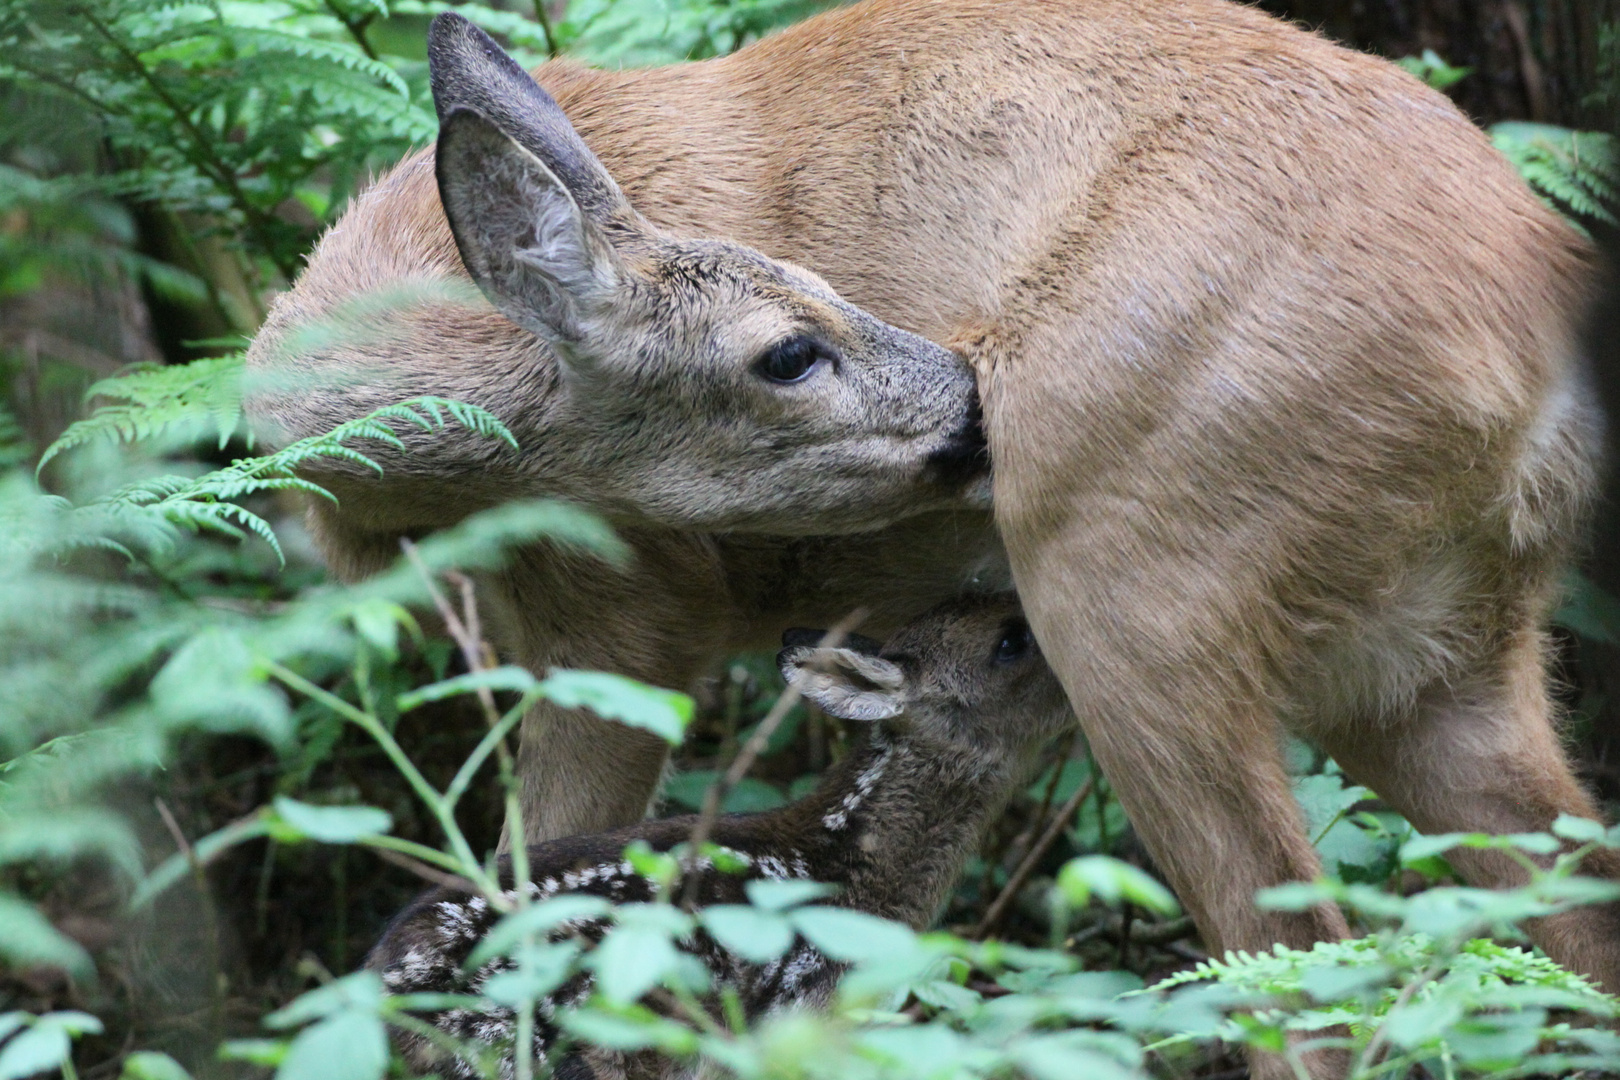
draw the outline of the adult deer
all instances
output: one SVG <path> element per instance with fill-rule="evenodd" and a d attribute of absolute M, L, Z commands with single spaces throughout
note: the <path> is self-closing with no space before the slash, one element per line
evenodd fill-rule
<path fill-rule="evenodd" d="M 1034 629 L 1122 803 L 1214 950 L 1300 945 L 1345 932 L 1337 910 L 1262 914 L 1250 902 L 1256 888 L 1318 872 L 1278 751 L 1284 727 L 1306 734 L 1424 829 L 1541 830 L 1559 813 L 1595 814 L 1560 752 L 1547 697 L 1542 626 L 1589 481 L 1596 423 L 1584 405 L 1573 330 L 1589 289 L 1590 255 L 1452 105 L 1394 67 L 1222 0 L 991 3 L 978 0 L 872 0 L 815 18 L 721 60 L 613 73 L 554 61 L 530 80 L 468 23 L 441 17 L 429 50 L 443 129 L 438 154 L 414 156 L 367 192 L 325 239 L 254 347 L 255 366 L 349 378 L 328 391 L 263 396 L 253 409 L 295 435 L 408 393 L 435 392 L 489 406 L 519 433 L 518 454 L 458 441 L 387 459 L 387 476 L 325 475 L 344 503 L 314 510 L 316 533 L 340 574 L 359 574 L 394 556 L 396 538 L 516 493 L 566 495 L 608 512 L 639 554 L 630 576 L 587 574 L 549 550 L 527 551 L 485 589 L 513 660 L 610 667 L 667 685 L 684 685 L 723 652 L 870 603 L 879 635 L 999 564 L 998 532 Z M 733 280 L 696 306 L 660 302 L 677 236 L 720 235 L 810 268 L 863 310 L 959 351 L 975 370 L 994 464 L 994 526 L 967 494 L 951 509 L 915 454 L 886 467 L 809 478 L 800 465 L 862 456 L 827 417 L 863 430 L 836 350 L 791 386 L 771 385 L 757 364 L 793 332 L 792 321 L 729 323 L 755 296 Z M 664 758 L 653 740 L 573 715 L 536 713 L 524 726 L 521 760 L 531 841 L 622 824 L 640 816 Z M 875 415 L 914 401 L 913 428 L 964 440 L 964 404 L 942 366 L 889 365 L 865 384 Z M 1535 931 L 1548 952 L 1620 991 L 1620 915 L 1587 908 L 1545 920 Z M 418 282 L 456 282 L 469 273 L 498 310 L 421 299 L 380 316 L 354 298 Z M 298 327 L 338 313 L 363 331 L 290 360 Z M 1458 857 L 1474 880 L 1502 884 L 1520 872 L 1493 852 Z M 686 281 L 717 280 L 695 254 Z"/>

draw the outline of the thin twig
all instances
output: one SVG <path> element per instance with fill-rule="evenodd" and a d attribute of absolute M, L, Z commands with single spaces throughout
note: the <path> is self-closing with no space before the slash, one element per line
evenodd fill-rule
<path fill-rule="evenodd" d="M 380 848 L 373 848 L 377 855 L 385 861 L 402 868 L 431 883 L 453 890 L 476 894 L 479 890 L 477 884 L 464 876 L 443 872 L 419 860 L 397 852 Z"/>
<path fill-rule="evenodd" d="M 703 847 L 707 844 L 725 799 L 752 766 L 788 713 L 801 699 L 802 693 L 797 685 L 790 684 L 762 720 L 751 737 L 742 747 L 726 772 L 707 788 L 702 808 L 690 836 L 689 848 L 694 865 Z M 837 648 L 868 615 L 868 610 L 862 607 L 854 610 L 825 634 L 818 644 L 817 648 Z M 682 903 L 688 906 L 694 901 L 698 875 L 694 872 L 688 874 L 683 889 Z"/>
<path fill-rule="evenodd" d="M 475 584 L 471 578 L 454 569 L 446 573 L 445 578 L 459 588 L 463 611 L 458 614 L 438 586 L 414 543 L 402 537 L 400 545 L 424 582 L 435 606 L 461 651 L 470 672 L 477 673 L 494 667 L 494 653 L 482 638 Z M 514 840 L 510 853 L 516 902 L 519 907 L 527 906 L 529 892 L 521 885 L 529 879 L 526 837 L 514 757 L 503 734 L 495 742 L 498 772 L 506 795 L 505 805 L 508 827 Z M 502 717 L 489 687 L 479 687 L 476 693 L 489 727 L 493 731 L 503 728 Z"/>
<path fill-rule="evenodd" d="M 192 870 L 202 910 L 208 952 L 211 1024 L 216 1035 L 223 1033 L 225 1007 L 223 977 L 220 961 L 219 928 L 218 915 L 207 879 L 204 862 L 200 859 L 164 800 L 160 797 L 154 797 L 154 804 L 163 822 Z"/>
<path fill-rule="evenodd" d="M 999 921 L 1040 861 L 1061 833 L 1065 825 L 1077 811 L 1079 806 L 1089 795 L 1096 782 L 1095 771 L 1070 797 L 1054 816 L 1040 838 L 1025 856 L 970 936 L 975 940 L 982 939 Z"/>

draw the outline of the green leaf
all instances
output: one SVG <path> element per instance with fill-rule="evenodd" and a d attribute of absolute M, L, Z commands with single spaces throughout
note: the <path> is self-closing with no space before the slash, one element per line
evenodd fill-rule
<path fill-rule="evenodd" d="M 1404 863 L 1430 858 L 1458 847 L 1501 850 L 1516 849 L 1535 854 L 1551 854 L 1559 850 L 1560 844 L 1556 838 L 1547 834 L 1529 833 L 1497 836 L 1481 833 L 1449 833 L 1429 836 L 1415 835 L 1402 845 L 1401 858 Z"/>
<path fill-rule="evenodd" d="M 1161 915 L 1179 914 L 1179 906 L 1174 897 L 1162 884 L 1138 868 L 1114 858 L 1098 855 L 1081 857 L 1070 861 L 1058 872 L 1057 887 L 1059 893 L 1071 906 L 1080 907 L 1088 903 L 1093 895 L 1105 903 L 1129 902 Z"/>
<path fill-rule="evenodd" d="M 561 1012 L 559 1019 L 561 1027 L 574 1037 L 592 1045 L 628 1051 L 654 1047 L 671 1055 L 688 1055 L 696 1051 L 699 1037 L 688 1028 L 639 1006 L 615 1010 L 589 1007 Z"/>
<path fill-rule="evenodd" d="M 583 894 L 566 894 L 529 905 L 504 917 L 496 923 L 468 956 L 464 964 L 464 969 L 473 970 L 499 955 L 509 954 L 526 936 L 542 936 L 567 923 L 580 923 L 606 918 L 612 910 L 612 906 L 605 898 Z"/>
<path fill-rule="evenodd" d="M 783 911 L 833 895 L 838 891 L 834 886 L 807 880 L 789 879 L 781 880 L 755 879 L 747 882 L 744 887 L 750 903 L 761 910 L 774 912 Z"/>
<path fill-rule="evenodd" d="M 819 950 L 832 959 L 847 962 L 878 960 L 914 952 L 917 942 L 916 935 L 909 927 L 858 911 L 826 906 L 794 908 L 787 916 L 794 928 Z"/>
<path fill-rule="evenodd" d="M 293 1041 L 275 1073 L 276 1080 L 380 1080 L 386 1068 L 389 1055 L 387 1035 L 383 1022 L 375 1016 L 356 1010 L 346 1010 L 332 1015 L 305 1029 Z"/>
<path fill-rule="evenodd" d="M 0 1048 L 0 1080 L 22 1080 L 40 1073 L 57 1070 L 71 1052 L 71 1041 L 67 1032 L 59 1026 L 50 1026 L 37 1023 L 17 1034 Z"/>
<path fill-rule="evenodd" d="M 25 811 L 12 811 L 0 817 L 0 866 L 42 860 L 67 860 L 93 853 L 103 856 L 133 878 L 141 873 L 140 846 L 128 824 L 121 816 L 97 807 L 75 806 Z"/>
<path fill-rule="evenodd" d="M 375 1014 L 383 1001 L 383 985 L 379 976 L 373 971 L 363 970 L 341 978 L 303 994 L 283 1008 L 267 1016 L 264 1021 L 265 1026 L 275 1029 L 286 1029 L 320 1018 L 333 1016 L 346 1011 L 356 1011 L 363 1014 Z"/>
<path fill-rule="evenodd" d="M 1582 844 L 1604 842 L 1608 835 L 1608 831 L 1600 822 L 1578 817 L 1565 813 L 1558 816 L 1550 830 L 1557 836 Z"/>
<path fill-rule="evenodd" d="M 614 566 L 629 565 L 630 549 L 600 517 L 584 509 L 554 500 L 515 501 L 471 516 L 454 527 L 431 535 L 418 544 L 417 552 L 428 568 L 438 571 L 453 569 L 493 569 L 503 563 L 506 550 L 514 546 L 544 541 L 578 553 L 591 555 Z"/>
<path fill-rule="evenodd" d="M 787 800 L 775 785 L 752 777 L 742 777 L 727 795 L 720 809 L 727 813 L 750 813 L 773 809 L 786 804 Z M 680 772 L 669 778 L 663 789 L 664 795 L 677 804 L 692 810 L 702 809 L 708 788 L 722 775 L 719 770 L 706 769 Z"/>
<path fill-rule="evenodd" d="M 297 801 L 285 796 L 277 796 L 272 803 L 283 830 L 277 830 L 277 839 L 303 838 L 331 844 L 344 844 L 387 833 L 392 828 L 392 818 L 385 811 L 367 806 L 317 806 Z"/>
<path fill-rule="evenodd" d="M 586 967 L 595 972 L 597 989 L 609 1003 L 627 1005 L 635 1002 L 675 970 L 679 962 L 679 955 L 668 934 L 647 926 L 620 926 L 609 932 L 585 960 Z"/>
<path fill-rule="evenodd" d="M 757 963 L 764 963 L 777 959 L 792 946 L 795 934 L 792 927 L 782 915 L 773 912 L 761 911 L 746 905 L 712 905 L 699 912 L 699 922 L 721 946 L 744 959 Z"/>
<path fill-rule="evenodd" d="M 138 1051 L 125 1058 L 120 1080 L 191 1080 L 189 1072 L 173 1058 L 165 1053 L 150 1051 Z"/>
<path fill-rule="evenodd" d="M 1567 571 L 1564 580 L 1564 600 L 1552 617 L 1553 623 L 1563 626 L 1579 635 L 1604 644 L 1620 644 L 1620 599 L 1616 598 L 1576 571 Z"/>
<path fill-rule="evenodd" d="M 575 973 L 574 962 L 580 951 L 576 942 L 519 944 L 511 953 L 517 965 L 514 969 L 502 971 L 488 978 L 482 986 L 482 993 L 495 1002 L 515 1010 L 531 1008 L 536 1001 L 553 992 Z M 476 966 L 469 963 L 463 967 L 470 969 Z"/>
<path fill-rule="evenodd" d="M 646 685 L 623 676 L 604 672 L 553 669 L 539 688 L 549 700 L 564 708 L 588 708 L 603 717 L 652 732 L 674 745 L 679 744 L 694 713 L 694 702 L 687 695 Z"/>
<path fill-rule="evenodd" d="M 13 895 L 0 893 L 0 954 L 12 968 L 22 969 L 34 966 L 60 967 L 81 979 L 90 979 L 93 969 L 89 954 L 76 942 L 62 934 L 32 905 Z"/>

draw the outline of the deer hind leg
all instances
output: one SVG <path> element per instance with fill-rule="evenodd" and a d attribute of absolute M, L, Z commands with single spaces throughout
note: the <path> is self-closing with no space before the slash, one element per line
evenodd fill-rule
<path fill-rule="evenodd" d="M 1340 726 L 1311 733 L 1353 778 L 1375 790 L 1425 834 L 1461 831 L 1504 833 L 1546 830 L 1561 812 L 1596 819 L 1597 809 L 1575 777 L 1559 743 L 1547 689 L 1540 633 L 1527 627 L 1467 676 L 1430 684 L 1409 708 L 1386 720 Z M 1575 909 L 1527 927 L 1533 940 L 1557 961 L 1598 979 L 1609 992 L 1620 991 L 1620 903 Z M 1506 887 L 1523 883 L 1523 867 L 1499 852 L 1458 850 L 1447 857 L 1475 886 Z M 1589 856 L 1583 872 L 1620 880 L 1620 859 L 1610 850 Z"/>

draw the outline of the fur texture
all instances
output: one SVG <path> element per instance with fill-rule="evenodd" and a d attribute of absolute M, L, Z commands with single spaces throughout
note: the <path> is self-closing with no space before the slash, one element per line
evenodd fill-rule
<path fill-rule="evenodd" d="M 826 487 L 773 491 L 774 523 L 803 495 L 795 526 L 706 533 L 699 498 L 679 531 L 684 491 L 593 448 L 603 433 L 636 426 L 625 408 L 567 428 L 560 364 L 539 341 L 488 309 L 431 308 L 398 325 L 397 344 L 325 356 L 311 368 L 381 374 L 273 413 L 298 435 L 408 390 L 470 398 L 515 422 L 524 454 L 495 463 L 482 448 L 434 445 L 381 480 L 349 485 L 341 510 L 316 509 L 319 537 L 340 571 L 357 574 L 393 552 L 393 538 L 514 490 L 551 490 L 613 509 L 642 556 L 632 579 L 575 574 L 538 550 L 489 585 L 507 611 L 505 647 L 518 662 L 603 665 L 675 686 L 772 625 L 834 619 L 860 601 L 875 603 L 879 632 L 976 574 L 996 574 L 999 536 L 1031 622 L 1125 808 L 1215 951 L 1306 944 L 1345 931 L 1338 912 L 1259 913 L 1253 890 L 1318 872 L 1277 747 L 1284 725 L 1306 732 L 1423 829 L 1544 829 L 1558 812 L 1595 815 L 1562 755 L 1549 710 L 1541 629 L 1588 489 L 1597 427 L 1578 373 L 1574 327 L 1589 292 L 1590 254 L 1445 98 L 1392 66 L 1224 0 L 868 0 L 815 18 L 723 59 L 665 69 L 606 72 L 553 62 L 536 75 L 653 228 L 725 237 L 813 269 L 851 304 L 966 355 L 976 371 L 994 463 L 994 521 L 971 508 L 918 514 L 910 497 L 848 484 L 841 513 L 818 518 Z M 404 163 L 360 200 L 325 240 L 255 349 L 261 367 L 293 330 L 368 290 L 463 276 L 426 153 Z M 633 820 L 657 781 L 659 747 L 575 716 L 536 717 L 523 734 L 528 808 L 543 837 Z M 1620 917 L 1609 907 L 1561 915 L 1533 931 L 1552 955 L 1620 990 Z M 687 450 L 726 445 L 666 383 L 639 387 L 640 426 L 690 433 Z M 1516 880 L 1515 867 L 1484 853 L 1463 866 L 1481 884 Z M 782 539 L 863 519 L 882 528 L 858 536 Z"/>

